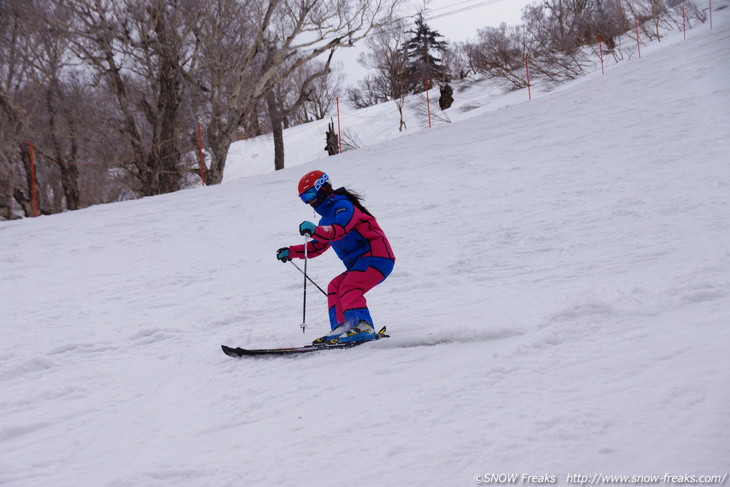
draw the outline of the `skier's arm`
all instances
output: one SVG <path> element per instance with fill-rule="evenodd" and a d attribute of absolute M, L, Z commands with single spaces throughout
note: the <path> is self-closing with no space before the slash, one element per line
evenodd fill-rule
<path fill-rule="evenodd" d="M 321 242 L 315 239 L 311 239 L 307 244 L 307 257 L 310 258 L 317 257 L 329 249 L 330 244 L 325 242 Z M 294 245 L 289 247 L 289 256 L 292 258 L 304 259 L 305 255 L 304 249 L 304 245 Z"/>
<path fill-rule="evenodd" d="M 349 233 L 355 226 L 362 216 L 362 212 L 348 201 L 342 201 L 339 206 L 335 208 L 335 221 L 332 225 L 317 226 L 313 236 L 317 239 L 323 242 L 332 242 L 340 239 Z"/>

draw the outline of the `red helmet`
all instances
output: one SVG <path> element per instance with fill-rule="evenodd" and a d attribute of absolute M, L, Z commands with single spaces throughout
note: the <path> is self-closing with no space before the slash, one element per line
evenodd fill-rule
<path fill-rule="evenodd" d="M 300 179 L 298 187 L 298 194 L 301 195 L 307 191 L 313 188 L 317 191 L 327 182 L 329 178 L 324 172 L 317 170 L 310 172 L 306 174 Z"/>
<path fill-rule="evenodd" d="M 299 195 L 301 199 L 304 203 L 316 208 L 324 202 L 327 197 L 331 192 L 331 186 L 328 180 L 328 175 L 321 171 L 317 170 L 308 173 L 302 177 L 298 185 Z"/>

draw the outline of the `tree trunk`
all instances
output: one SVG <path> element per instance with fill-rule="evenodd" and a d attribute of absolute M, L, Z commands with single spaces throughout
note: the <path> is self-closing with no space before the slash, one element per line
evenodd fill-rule
<path fill-rule="evenodd" d="M 284 169 L 285 165 L 283 130 L 283 120 L 274 91 L 272 89 L 266 96 L 266 101 L 268 106 L 270 119 L 271 120 L 274 143 L 274 148 L 275 152 L 274 157 L 274 162 L 275 170 L 279 170 Z"/>
<path fill-rule="evenodd" d="M 13 201 L 15 194 L 15 187 L 16 181 L 13 174 L 17 159 L 17 141 L 22 139 L 24 124 L 21 114 L 12 103 L 10 98 L 1 86 L 0 89 L 0 114 L 4 117 L 7 124 L 1 137 L 0 148 L 1 153 L 0 158 L 0 217 L 9 220 L 14 218 L 13 211 Z"/>
<path fill-rule="evenodd" d="M 398 109 L 400 117 L 399 130 L 399 132 L 401 132 L 407 128 L 406 125 L 404 118 L 403 108 L 405 100 L 405 96 L 401 98 L 396 100 L 396 105 Z"/>
<path fill-rule="evenodd" d="M 62 185 L 66 202 L 67 209 L 72 211 L 80 208 L 80 195 L 78 185 L 78 176 L 79 172 L 77 166 L 73 164 L 60 164 Z"/>
<path fill-rule="evenodd" d="M 30 152 L 28 146 L 20 146 L 20 153 L 23 166 L 25 170 L 27 194 L 20 188 L 15 188 L 13 195 L 15 200 L 21 207 L 25 217 L 33 217 L 32 187 L 33 183 L 30 159 Z M 38 207 L 40 207 L 40 201 L 38 201 Z"/>
<path fill-rule="evenodd" d="M 61 167 L 62 175 L 62 183 L 66 199 L 66 205 L 68 210 L 76 210 L 81 207 L 79 185 L 78 186 L 79 171 L 77 165 L 64 165 Z M 70 138 L 71 148 L 70 156 L 72 161 L 78 161 L 78 155 L 79 151 L 77 135 L 75 128 L 75 122 L 73 118 L 69 117 Z"/>
<path fill-rule="evenodd" d="M 164 193 L 174 192 L 181 189 L 183 176 L 180 166 L 180 153 L 178 141 L 178 117 L 182 101 L 183 92 L 177 55 L 177 51 L 169 48 L 175 43 L 169 39 L 167 19 L 163 17 L 157 24 L 155 28 L 160 46 L 158 54 L 160 63 L 159 72 L 159 90 L 157 112 L 159 119 L 159 139 L 156 144 L 159 150 L 153 151 L 158 158 L 155 165 L 160 169 L 158 193 Z"/>
<path fill-rule="evenodd" d="M 54 157 L 61 173 L 61 183 L 66 201 L 66 208 L 69 210 L 77 210 L 79 206 L 78 168 L 75 164 L 75 150 L 72 149 L 71 157 L 67 158 L 64 153 L 61 142 L 62 136 L 59 139 L 59 128 L 57 125 L 58 109 L 55 100 L 63 101 L 64 98 L 59 89 L 58 80 L 54 78 L 51 83 L 51 87 L 46 91 L 46 105 L 49 115 L 49 124 L 51 144 L 53 145 Z M 70 136 L 72 147 L 76 147 L 75 135 L 72 130 Z"/>
<path fill-rule="evenodd" d="M 205 184 L 208 185 L 220 184 L 222 181 L 228 153 L 232 142 L 231 138 L 221 132 L 216 132 L 214 128 L 207 130 L 209 144 L 208 145 L 210 153 L 210 166 L 205 173 Z"/>
<path fill-rule="evenodd" d="M 28 218 L 33 217 L 33 213 L 31 199 L 24 194 L 19 188 L 15 188 L 14 193 L 14 198 L 16 202 L 20 205 L 23 211 L 24 216 Z"/>
<path fill-rule="evenodd" d="M 4 159 L 0 159 L 0 220 L 9 220 L 13 218 L 12 211 L 13 190 L 12 185 L 12 166 L 9 164 Z"/>

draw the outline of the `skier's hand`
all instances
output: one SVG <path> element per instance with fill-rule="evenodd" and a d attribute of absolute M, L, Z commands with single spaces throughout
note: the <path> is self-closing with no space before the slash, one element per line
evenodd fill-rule
<path fill-rule="evenodd" d="M 305 221 L 300 224 L 299 228 L 300 234 L 301 236 L 307 235 L 312 236 L 314 233 L 316 226 L 315 224 L 309 221 Z"/>
<path fill-rule="evenodd" d="M 278 248 L 276 256 L 278 260 L 279 260 L 283 263 L 285 263 L 292 260 L 290 256 L 289 255 L 289 249 L 288 247 L 284 247 L 279 249 Z"/>

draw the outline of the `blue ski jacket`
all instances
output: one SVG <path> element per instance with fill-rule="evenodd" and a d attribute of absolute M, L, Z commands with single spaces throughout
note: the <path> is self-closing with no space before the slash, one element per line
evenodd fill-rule
<path fill-rule="evenodd" d="M 374 217 L 360 211 L 346 196 L 333 193 L 319 206 L 314 209 L 321 217 L 312 239 L 308 244 L 307 253 L 309 257 L 315 257 L 323 253 L 331 246 L 349 271 L 356 263 L 361 257 L 377 257 L 394 260 L 395 258 L 387 238 Z M 290 253 L 293 257 L 304 258 L 304 245 L 290 246 Z"/>

